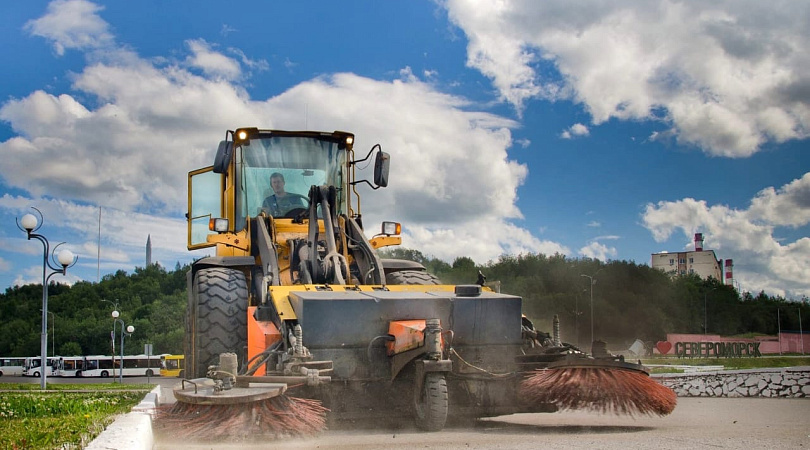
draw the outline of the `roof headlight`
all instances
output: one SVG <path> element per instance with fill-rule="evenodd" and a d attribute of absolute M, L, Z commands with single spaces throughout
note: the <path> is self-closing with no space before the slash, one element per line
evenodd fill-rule
<path fill-rule="evenodd" d="M 393 235 L 397 235 L 401 234 L 401 224 L 396 222 L 390 222 L 386 221 L 382 223 L 382 231 L 381 229 L 382 234 L 390 236 Z"/>

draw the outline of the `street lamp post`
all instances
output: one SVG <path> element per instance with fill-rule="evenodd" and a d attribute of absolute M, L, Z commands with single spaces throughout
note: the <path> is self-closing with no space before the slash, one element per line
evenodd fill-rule
<path fill-rule="evenodd" d="M 119 384 L 122 384 L 122 377 L 124 365 L 124 337 L 132 335 L 136 329 L 131 325 L 127 326 L 126 328 L 123 320 L 119 318 L 119 313 L 116 309 L 112 313 L 112 317 L 114 318 L 114 322 L 113 337 L 115 332 L 115 325 L 120 322 L 120 348 L 119 371 Z"/>
<path fill-rule="evenodd" d="M 582 277 L 587 277 L 590 282 L 590 301 L 591 335 L 591 345 L 593 345 L 594 339 L 594 324 L 593 301 L 593 286 L 596 284 L 595 275 L 603 269 L 599 269 L 594 275 L 581 274 Z"/>
<path fill-rule="evenodd" d="M 55 357 L 56 356 L 55 351 L 55 315 L 53 312 L 47 311 L 49 312 L 47 313 L 51 315 L 51 330 L 52 337 L 51 335 L 52 350 L 51 355 Z"/>
<path fill-rule="evenodd" d="M 115 349 L 115 321 L 114 326 L 111 335 L 111 349 L 113 358 L 114 360 L 116 352 Z M 112 301 L 104 299 L 100 301 L 110 303 L 114 307 L 113 311 L 118 313 L 119 309 L 119 300 Z M 117 317 L 116 315 L 112 317 Z"/>
<path fill-rule="evenodd" d="M 804 332 L 802 329 L 802 308 L 800 304 L 799 306 L 799 339 L 801 339 L 802 347 L 802 355 L 804 355 Z"/>
<path fill-rule="evenodd" d="M 706 338 L 705 337 L 708 333 L 707 324 L 707 294 L 717 289 L 717 287 L 715 287 L 710 290 L 705 292 L 704 291 L 704 339 Z"/>
<path fill-rule="evenodd" d="M 58 274 L 65 275 L 68 268 L 74 266 L 78 259 L 70 250 L 64 249 L 57 254 L 55 250 L 65 242 L 57 244 L 51 251 L 49 242 L 45 236 L 36 233 L 45 221 L 39 209 L 32 207 L 40 218 L 30 213 L 23 216 L 17 223 L 18 228 L 26 232 L 28 240 L 35 239 L 42 243 L 44 251 L 42 284 L 43 288 L 42 303 L 41 359 L 40 368 L 41 378 L 40 382 L 42 391 L 46 388 L 47 345 L 48 295 L 48 282 L 52 276 Z M 53 272 L 48 274 L 48 268 Z"/>

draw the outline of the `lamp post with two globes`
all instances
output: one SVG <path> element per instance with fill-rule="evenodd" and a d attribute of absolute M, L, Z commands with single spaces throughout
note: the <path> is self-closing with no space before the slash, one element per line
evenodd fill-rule
<path fill-rule="evenodd" d="M 120 348 L 119 371 L 119 384 L 122 384 L 122 378 L 124 366 L 124 337 L 129 336 L 133 334 L 135 330 L 134 326 L 130 325 L 125 328 L 125 325 L 123 320 L 119 318 L 120 313 L 115 309 L 111 314 L 114 320 L 113 335 L 114 337 L 115 333 L 116 324 L 120 323 Z"/>
<path fill-rule="evenodd" d="M 39 218 L 30 213 L 23 216 L 17 223 L 18 228 L 26 232 L 28 240 L 35 239 L 42 243 L 44 249 L 43 266 L 42 287 L 43 291 L 42 302 L 41 361 L 40 365 L 41 389 L 46 389 L 47 344 L 48 298 L 48 282 L 52 276 L 58 274 L 65 275 L 68 268 L 76 264 L 78 258 L 69 249 L 64 249 L 57 254 L 55 250 L 65 242 L 57 244 L 51 251 L 49 241 L 42 235 L 36 233 L 45 221 L 39 209 L 31 207 L 36 211 Z M 52 272 L 48 273 L 49 268 Z"/>

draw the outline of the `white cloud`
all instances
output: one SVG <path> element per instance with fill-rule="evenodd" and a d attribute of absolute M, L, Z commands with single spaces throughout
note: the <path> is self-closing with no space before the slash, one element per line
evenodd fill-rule
<path fill-rule="evenodd" d="M 642 217 L 643 225 L 650 230 L 655 240 L 661 242 L 668 240 L 679 229 L 683 234 L 685 247 L 695 232 L 703 232 L 705 240 L 703 248 L 716 250 L 718 258 L 733 259 L 735 276 L 744 286 L 746 290 L 757 292 L 764 290 L 771 294 L 793 296 L 810 295 L 807 281 L 810 277 L 810 238 L 803 236 L 790 243 L 777 237 L 778 227 L 785 226 L 796 227 L 806 225 L 810 216 L 810 204 L 807 200 L 807 188 L 810 183 L 810 172 L 779 189 L 767 188 L 759 192 L 748 209 L 733 209 L 723 205 L 709 205 L 704 201 L 687 198 L 681 200 L 647 205 Z"/>
<path fill-rule="evenodd" d="M 241 66 L 238 62 L 220 53 L 213 50 L 211 45 L 202 39 L 185 41 L 192 54 L 187 57 L 186 62 L 189 66 L 199 68 L 208 76 L 214 78 L 222 78 L 228 80 L 238 80 L 241 76 Z"/>
<path fill-rule="evenodd" d="M 142 266 L 146 236 L 151 233 L 154 258 L 171 264 L 186 255 L 185 240 L 186 172 L 211 164 L 216 146 L 226 130 L 241 126 L 286 129 L 350 130 L 357 134 L 356 148 L 361 156 L 377 142 L 393 156 L 389 189 L 376 191 L 361 189 L 364 224 L 373 233 L 381 220 L 397 220 L 405 224 L 404 244 L 448 261 L 463 254 L 482 262 L 510 252 L 570 253 L 558 243 L 539 240 L 516 223 L 523 217 L 515 204 L 517 190 L 527 176 L 527 167 L 509 158 L 513 120 L 477 110 L 466 99 L 441 93 L 405 69 L 400 80 L 379 81 L 347 73 L 320 76 L 267 99 L 251 99 L 240 84 L 248 68 L 261 68 L 236 49 L 228 49 L 240 59 L 227 58 L 203 40 L 189 40 L 189 58 L 173 63 L 167 58 L 143 59 L 121 47 L 107 47 L 73 76 L 74 95 L 36 91 L 23 98 L 7 100 L 0 108 L 0 119 L 9 123 L 17 135 L 0 143 L 0 153 L 5 157 L 0 173 L 6 185 L 31 194 L 0 198 L 0 210 L 16 215 L 32 204 L 42 209 L 46 217 L 61 217 L 73 251 L 80 255 L 80 264 Z M 97 261 L 98 205 L 103 206 L 101 261 Z M 96 23 L 98 8 L 86 8 L 84 22 Z M 114 43 L 113 37 L 105 37 L 106 46 Z"/>
<path fill-rule="evenodd" d="M 85 0 L 55 0 L 48 5 L 47 12 L 44 16 L 26 23 L 25 29 L 34 35 L 43 37 L 53 42 L 54 50 L 59 56 L 63 55 L 66 49 L 90 50 L 109 46 L 114 44 L 114 37 L 110 34 L 108 24 L 95 13 L 104 9 L 103 7 Z"/>
<path fill-rule="evenodd" d="M 767 217 L 768 222 L 775 225 L 797 227 L 810 223 L 810 173 L 806 173 L 802 178 L 793 181 L 777 190 L 771 187 L 761 190 L 753 200 L 748 212 L 749 218 L 754 221 L 762 217 Z"/>
<path fill-rule="evenodd" d="M 588 127 L 580 123 L 576 123 L 561 133 L 561 138 L 566 139 L 571 139 L 575 137 L 585 136 L 589 135 L 589 131 Z"/>
<path fill-rule="evenodd" d="M 758 1 L 678 2 L 663 0 L 635 3 L 608 3 L 596 0 L 573 3 L 564 0 L 480 2 L 448 0 L 441 3 L 447 8 L 450 20 L 462 29 L 469 38 L 467 64 L 491 79 L 503 98 L 521 112 L 527 99 L 539 98 L 548 100 L 569 99 L 582 103 L 596 125 L 613 118 L 625 120 L 660 120 L 681 143 L 700 147 L 709 154 L 736 157 L 752 155 L 765 143 L 808 138 L 810 122 L 810 78 L 806 75 L 810 66 L 809 39 L 804 18 L 810 14 L 810 3 L 780 1 L 763 3 Z M 548 76 L 550 65 L 556 69 L 556 75 Z"/>
<path fill-rule="evenodd" d="M 618 251 L 613 247 L 609 247 L 595 240 L 579 250 L 579 254 L 586 257 L 600 260 L 604 262 L 616 257 Z"/>
<path fill-rule="evenodd" d="M 99 265 L 109 268 L 124 268 L 128 270 L 145 264 L 145 249 L 147 237 L 151 235 L 154 262 L 160 261 L 173 266 L 176 261 L 186 261 L 192 258 L 186 248 L 186 223 L 184 219 L 137 213 L 102 207 L 100 218 L 98 206 L 80 205 L 72 201 L 13 196 L 7 194 L 0 198 L 0 210 L 9 212 L 19 217 L 31 211 L 27 208 L 34 206 L 41 211 L 44 221 L 42 231 L 54 244 L 65 240 L 65 247 L 80 257 L 77 265 L 95 268 Z M 19 238 L 2 240 L 2 244 L 8 252 L 42 255 L 42 248 L 26 240 L 24 233 L 20 230 Z M 102 245 L 99 253 L 99 239 Z"/>

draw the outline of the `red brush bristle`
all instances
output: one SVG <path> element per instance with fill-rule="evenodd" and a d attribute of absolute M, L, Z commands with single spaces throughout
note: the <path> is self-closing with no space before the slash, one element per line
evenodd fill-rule
<path fill-rule="evenodd" d="M 265 400 L 235 405 L 202 405 L 178 402 L 169 407 L 159 410 L 155 422 L 156 428 L 171 434 L 173 438 L 188 439 L 206 439 L 226 437 L 243 437 L 260 434 L 264 439 L 269 436 L 280 438 L 311 435 L 326 429 L 326 408 L 317 400 L 294 398 L 283 395 Z"/>
<path fill-rule="evenodd" d="M 602 412 L 612 412 L 616 414 L 643 414 L 664 416 L 672 412 L 677 402 L 677 397 L 673 390 L 660 384 L 644 373 L 616 368 L 585 368 L 573 367 L 538 370 L 524 381 L 521 386 L 522 394 L 531 402 L 556 404 L 560 409 L 583 409 Z"/>

